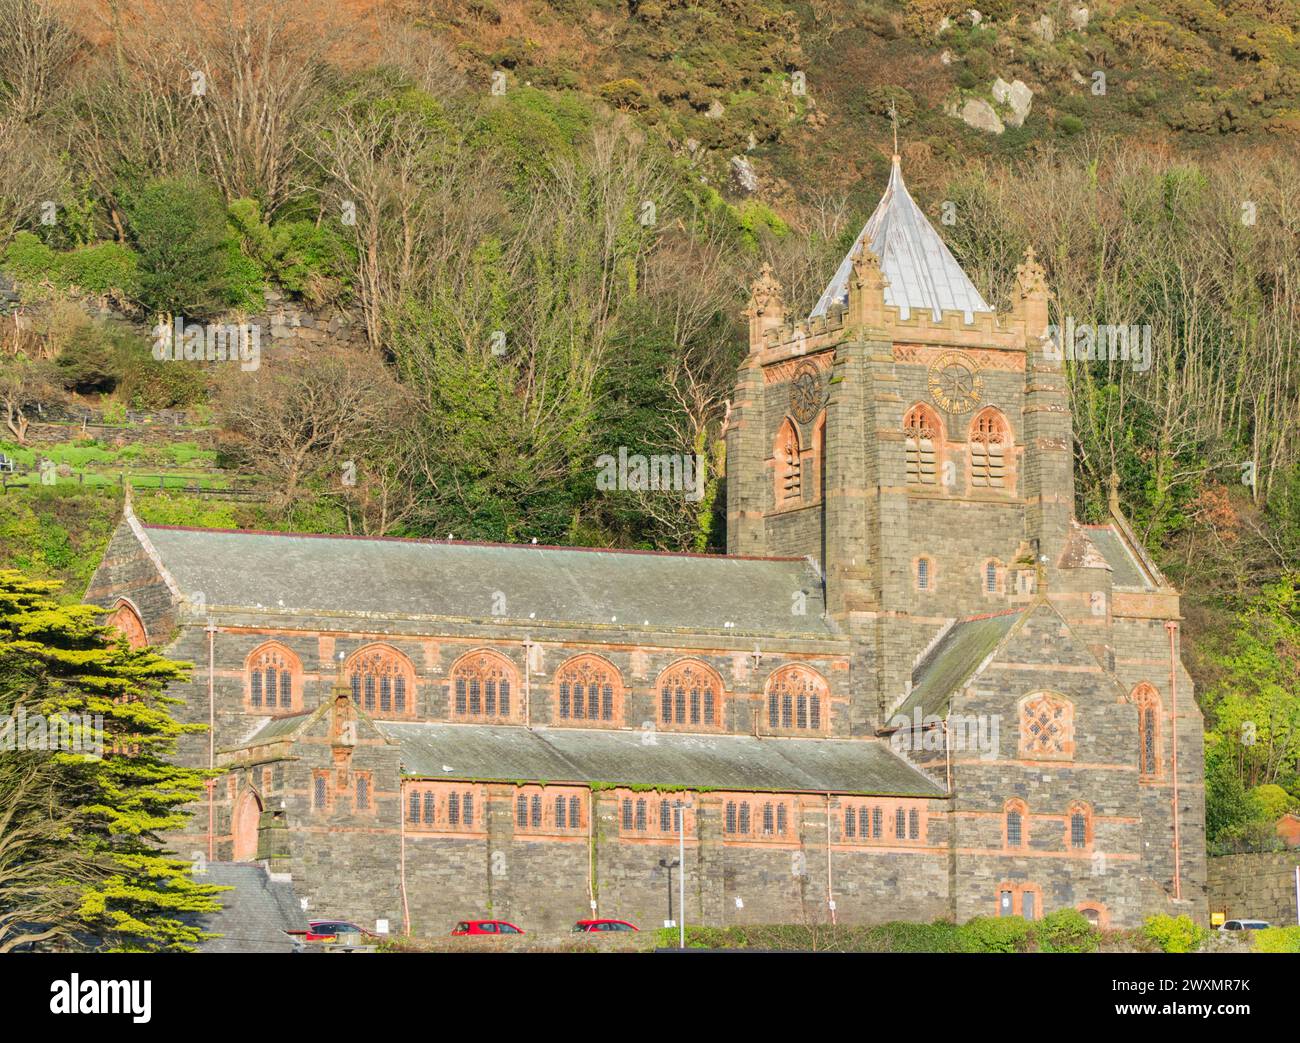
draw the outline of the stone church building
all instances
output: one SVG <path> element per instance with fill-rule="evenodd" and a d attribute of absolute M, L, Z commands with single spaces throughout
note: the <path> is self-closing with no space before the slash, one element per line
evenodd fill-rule
<path fill-rule="evenodd" d="M 1010 313 L 992 311 L 907 192 L 896 159 L 885 195 L 809 318 L 793 320 L 768 269 L 752 284 L 748 340 L 727 424 L 727 556 L 205 530 L 143 525 L 128 508 L 86 593 L 133 639 L 195 664 L 179 715 L 213 727 L 181 745 L 186 762 L 225 769 L 174 850 L 221 860 L 265 860 L 310 900 L 309 913 L 440 935 L 466 917 L 508 918 L 528 930 L 560 928 L 591 914 L 655 926 L 667 916 L 669 869 L 683 844 L 688 923 L 923 920 L 1078 909 L 1103 926 L 1132 926 L 1156 911 L 1205 916 L 1202 723 L 1179 653 L 1179 596 L 1135 538 L 1113 495 L 1106 525 L 1075 521 L 1071 417 L 1062 366 L 1045 347 L 1049 293 L 1031 252 L 1020 267 Z"/>

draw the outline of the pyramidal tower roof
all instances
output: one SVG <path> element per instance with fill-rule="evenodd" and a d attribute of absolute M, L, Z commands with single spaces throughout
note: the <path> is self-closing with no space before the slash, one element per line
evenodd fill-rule
<path fill-rule="evenodd" d="M 821 316 L 834 304 L 846 304 L 854 254 L 863 242 L 878 257 L 887 285 L 884 291 L 885 304 L 898 307 L 900 318 L 907 319 L 913 309 L 929 309 L 937 321 L 945 309 L 964 312 L 967 322 L 973 321 L 973 313 L 992 311 L 910 195 L 903 181 L 899 157 L 895 154 L 886 191 L 811 313 L 811 317 Z"/>

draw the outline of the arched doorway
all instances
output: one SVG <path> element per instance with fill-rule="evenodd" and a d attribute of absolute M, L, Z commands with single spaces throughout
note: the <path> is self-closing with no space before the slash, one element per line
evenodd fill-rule
<path fill-rule="evenodd" d="M 251 790 L 246 790 L 237 802 L 233 815 L 232 823 L 233 845 L 232 860 L 238 862 L 254 861 L 257 856 L 259 827 L 262 805 L 256 794 Z"/>

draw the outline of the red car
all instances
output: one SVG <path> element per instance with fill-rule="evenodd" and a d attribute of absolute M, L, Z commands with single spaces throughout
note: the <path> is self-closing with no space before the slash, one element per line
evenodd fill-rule
<path fill-rule="evenodd" d="M 636 926 L 626 921 L 610 919 L 588 919 L 577 921 L 573 928 L 573 932 L 614 932 L 639 931 Z"/>
<path fill-rule="evenodd" d="M 494 920 L 471 920 L 459 922 L 452 932 L 452 936 L 479 935 L 520 935 L 525 933 L 522 929 L 506 921 Z"/>

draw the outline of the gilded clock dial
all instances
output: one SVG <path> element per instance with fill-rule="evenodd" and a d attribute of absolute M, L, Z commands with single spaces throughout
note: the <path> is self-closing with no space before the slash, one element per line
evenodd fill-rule
<path fill-rule="evenodd" d="M 980 402 L 983 388 L 983 379 L 977 366 L 969 357 L 960 352 L 945 352 L 933 361 L 928 371 L 928 387 L 933 399 L 946 413 L 958 414 L 970 411 Z"/>
<path fill-rule="evenodd" d="M 824 394 L 819 372 L 813 364 L 805 362 L 798 367 L 791 381 L 790 401 L 792 414 L 801 423 L 808 423 L 817 416 L 823 406 Z"/>

